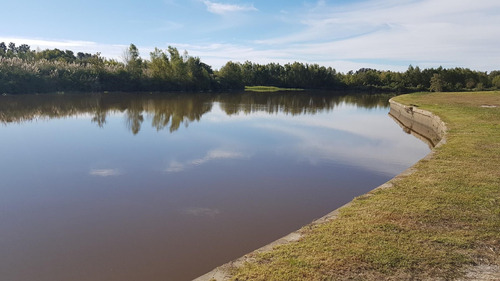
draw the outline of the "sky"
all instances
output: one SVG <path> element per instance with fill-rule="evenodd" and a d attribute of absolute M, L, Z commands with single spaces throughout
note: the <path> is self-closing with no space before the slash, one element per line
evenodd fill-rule
<path fill-rule="evenodd" d="M 121 60 L 123 52 L 132 43 L 138 47 L 142 58 L 148 59 L 151 51 L 156 47 L 163 49 L 172 46 L 184 51 L 217 69 L 229 61 L 241 62 L 250 61 L 263 64 L 272 62 L 284 64 L 295 61 L 330 66 L 341 72 L 367 67 L 383 70 L 404 71 L 411 65 L 423 68 L 442 66 L 446 68 L 465 67 L 482 71 L 500 70 L 500 0 L 273 0 L 94 0 L 25 0 L 21 1 L 0 0 L 0 42 L 13 42 L 19 45 L 25 43 L 36 49 L 55 48 L 77 52 L 100 53 L 105 57 Z"/>

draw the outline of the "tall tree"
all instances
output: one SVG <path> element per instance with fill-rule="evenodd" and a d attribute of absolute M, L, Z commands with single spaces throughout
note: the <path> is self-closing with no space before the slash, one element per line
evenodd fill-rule
<path fill-rule="evenodd" d="M 238 90 L 244 88 L 241 64 L 230 61 L 220 69 L 219 74 L 220 82 L 223 88 L 228 89 Z"/>
<path fill-rule="evenodd" d="M 124 52 L 123 56 L 124 62 L 126 66 L 127 71 L 131 74 L 132 77 L 137 78 L 141 76 L 142 72 L 142 65 L 143 63 L 141 58 L 140 57 L 139 51 L 137 47 L 133 44 L 130 44 L 129 48 Z"/>
<path fill-rule="evenodd" d="M 444 87 L 443 84 L 444 84 L 440 74 L 435 73 L 431 79 L 430 82 L 430 91 L 439 92 L 443 91 Z"/>
<path fill-rule="evenodd" d="M 8 50 L 7 53 L 9 57 L 13 57 L 16 56 L 17 52 L 17 48 L 15 44 L 16 43 L 10 42 L 8 46 Z"/>
<path fill-rule="evenodd" d="M 5 56 L 7 53 L 7 47 L 4 42 L 0 42 L 0 56 Z"/>

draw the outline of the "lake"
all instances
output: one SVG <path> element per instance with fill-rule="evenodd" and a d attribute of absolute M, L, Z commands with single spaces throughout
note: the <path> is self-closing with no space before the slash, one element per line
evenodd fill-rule
<path fill-rule="evenodd" d="M 2 280 L 73 281 L 191 280 L 218 266 L 275 240 L 309 223 L 387 181 L 425 156 L 430 150 L 425 143 L 406 133 L 388 115 L 388 95 L 348 95 L 314 92 L 291 93 L 195 94 L 113 94 L 0 96 L 0 274 Z"/>

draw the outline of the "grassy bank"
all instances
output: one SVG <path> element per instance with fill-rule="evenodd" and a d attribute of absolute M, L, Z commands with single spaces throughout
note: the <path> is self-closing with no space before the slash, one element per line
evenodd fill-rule
<path fill-rule="evenodd" d="M 393 183 L 392 188 L 380 189 L 355 199 L 350 206 L 342 209 L 338 218 L 325 224 L 306 226 L 301 230 L 304 235 L 300 241 L 279 246 L 269 253 L 253 254 L 252 262 L 233 270 L 233 280 L 406 280 L 439 279 L 448 280 L 462 277 L 475 266 L 492 266 L 497 269 L 500 264 L 500 92 L 472 92 L 466 93 L 421 93 L 397 97 L 396 101 L 406 104 L 412 104 L 436 114 L 448 125 L 447 144 L 435 149 L 433 157 L 421 161 L 415 165 L 416 172 Z"/>

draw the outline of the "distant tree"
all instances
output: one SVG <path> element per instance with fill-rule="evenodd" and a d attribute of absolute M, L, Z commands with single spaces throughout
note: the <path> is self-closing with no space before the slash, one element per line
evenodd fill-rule
<path fill-rule="evenodd" d="M 123 56 L 124 62 L 127 70 L 133 77 L 138 78 L 142 73 L 142 66 L 143 62 L 141 58 L 140 57 L 138 48 L 133 44 L 130 44 L 129 48 L 128 49 L 124 51 Z"/>
<path fill-rule="evenodd" d="M 5 56 L 7 53 L 7 47 L 4 42 L 0 42 L 0 56 Z"/>
<path fill-rule="evenodd" d="M 442 78 L 441 80 L 441 75 L 436 73 L 433 76 L 430 80 L 430 91 L 436 92 L 440 92 L 443 91 L 444 88 L 443 83 L 444 85 Z"/>
<path fill-rule="evenodd" d="M 221 86 L 225 89 L 231 89 L 236 90 L 243 89 L 245 85 L 243 83 L 243 77 L 242 73 L 241 64 L 229 61 L 219 70 L 218 74 L 220 81 Z"/>
<path fill-rule="evenodd" d="M 403 86 L 407 88 L 418 90 L 422 90 L 426 88 L 425 84 L 428 84 L 430 77 L 428 79 L 418 66 L 414 67 L 410 65 L 407 70 L 404 74 L 403 79 L 404 84 Z"/>
<path fill-rule="evenodd" d="M 359 85 L 368 86 L 379 86 L 380 84 L 380 74 L 378 70 L 367 68 L 361 68 L 356 72 L 357 78 L 357 82 Z"/>
<path fill-rule="evenodd" d="M 167 50 L 170 57 L 170 71 L 171 71 L 170 75 L 175 83 L 180 87 L 181 87 L 181 85 L 185 84 L 187 77 L 187 65 L 185 61 L 185 58 L 187 58 L 187 54 L 185 51 L 184 56 L 181 56 L 177 48 L 170 46 L 169 45 Z"/>
<path fill-rule="evenodd" d="M 149 66 L 148 68 L 151 76 L 155 79 L 159 80 L 163 80 L 163 82 L 166 82 L 169 77 L 170 67 L 170 61 L 167 54 L 161 50 L 157 48 L 156 47 L 154 51 L 150 53 L 150 61 Z"/>
<path fill-rule="evenodd" d="M 67 61 L 74 61 L 76 58 L 73 51 L 69 50 L 65 50 L 65 55 L 63 56 L 69 60 Z"/>
<path fill-rule="evenodd" d="M 204 63 L 198 58 L 193 57 L 189 57 L 187 61 L 188 76 L 190 81 L 188 86 L 189 90 L 209 90 L 211 86 L 211 79 L 212 71 L 211 67 Z"/>
<path fill-rule="evenodd" d="M 68 50 L 64 51 L 60 50 L 56 48 L 57 49 L 51 49 L 53 50 L 47 49 L 36 53 L 36 59 L 45 59 L 51 61 L 57 61 L 66 62 L 71 63 L 69 62 L 74 62 L 76 59 L 73 52 Z"/>
<path fill-rule="evenodd" d="M 147 65 L 147 69 L 146 73 L 152 80 L 153 87 L 162 90 L 210 90 L 213 85 L 213 72 L 210 66 L 204 63 L 198 58 L 189 56 L 186 50 L 182 56 L 175 47 L 169 46 L 165 52 L 157 48 L 152 52 L 150 54 L 150 60 Z"/>
<path fill-rule="evenodd" d="M 243 81 L 244 85 L 251 86 L 257 85 L 256 84 L 256 72 L 254 68 L 254 63 L 253 63 L 249 61 L 244 61 L 246 62 L 241 65 Z"/>
<path fill-rule="evenodd" d="M 82 63 L 86 64 L 90 62 L 93 56 L 92 54 L 88 53 L 78 52 L 76 56 L 76 61 L 80 62 L 78 63 Z"/>
<path fill-rule="evenodd" d="M 26 60 L 30 59 L 34 57 L 34 55 L 30 48 L 30 46 L 26 44 L 21 44 L 17 49 L 17 56 L 22 59 Z"/>
<path fill-rule="evenodd" d="M 495 76 L 492 80 L 492 86 L 496 88 L 496 89 L 500 89 L 500 75 Z"/>
<path fill-rule="evenodd" d="M 30 52 L 30 46 L 26 44 L 23 44 L 21 45 L 17 48 L 19 53 L 26 53 Z"/>
<path fill-rule="evenodd" d="M 7 54 L 9 57 L 13 57 L 16 56 L 17 52 L 17 48 L 15 44 L 16 43 L 10 42 L 8 46 Z"/>
<path fill-rule="evenodd" d="M 473 89 L 476 85 L 476 81 L 473 80 L 475 79 L 468 78 L 465 82 L 465 87 L 469 89 Z"/>
<path fill-rule="evenodd" d="M 167 50 L 155 49 L 150 55 L 150 60 L 141 59 L 138 48 L 132 43 L 123 53 L 123 63 L 101 57 L 99 53 L 93 54 L 80 52 L 76 54 L 70 50 L 49 49 L 33 51 L 29 45 L 23 44 L 18 47 L 12 42 L 7 45 L 1 41 L 0 46 L 0 91 L 12 93 L 25 93 L 57 91 L 61 90 L 94 91 L 108 90 L 115 91 L 165 91 L 174 90 L 197 91 L 230 89 L 241 90 L 245 85 L 252 86 L 260 85 L 293 88 L 398 91 L 428 90 L 433 91 L 450 91 L 492 89 L 500 89 L 500 71 L 484 72 L 475 71 L 465 68 L 456 68 L 446 69 L 442 67 L 423 69 L 410 65 L 405 72 L 382 71 L 368 68 L 362 68 L 355 72 L 337 73 L 334 68 L 296 62 L 283 65 L 272 63 L 262 65 L 247 61 L 243 64 L 229 61 L 218 71 L 214 71 L 197 57 L 190 57 L 186 51 L 181 54 L 176 48 L 169 46 Z M 139 128 L 136 123 L 132 122 L 133 128 Z"/>

